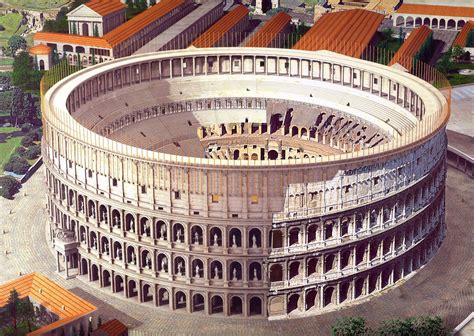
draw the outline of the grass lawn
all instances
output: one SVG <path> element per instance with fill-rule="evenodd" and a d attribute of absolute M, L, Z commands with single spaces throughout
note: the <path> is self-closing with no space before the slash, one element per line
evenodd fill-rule
<path fill-rule="evenodd" d="M 23 136 L 17 134 L 20 132 L 20 128 L 11 127 L 0 127 L 0 174 L 3 173 L 3 167 L 5 163 L 9 160 L 11 156 L 15 151 L 16 148 L 20 146 Z"/>
<path fill-rule="evenodd" d="M 13 65 L 14 59 L 9 57 L 3 58 L 4 57 L 0 58 L 0 66 L 5 65 Z"/>
<path fill-rule="evenodd" d="M 15 7 L 22 7 L 30 9 L 43 9 L 58 8 L 70 2 L 70 0 L 5 0 L 5 2 Z"/>
<path fill-rule="evenodd" d="M 449 81 L 452 86 L 474 83 L 474 75 L 461 75 L 457 72 L 462 69 L 470 69 L 474 70 L 474 64 L 453 63 L 452 66 L 452 70 L 447 75 L 447 77 Z"/>
<path fill-rule="evenodd" d="M 6 46 L 9 38 L 16 32 L 19 26 L 22 19 L 22 18 L 21 14 L 15 13 L 9 13 L 9 14 L 1 16 L 0 17 L 0 23 L 5 29 L 4 31 L 0 31 L 0 46 Z M 18 33 L 24 32 L 25 28 L 26 27 L 21 27 L 18 31 Z"/>

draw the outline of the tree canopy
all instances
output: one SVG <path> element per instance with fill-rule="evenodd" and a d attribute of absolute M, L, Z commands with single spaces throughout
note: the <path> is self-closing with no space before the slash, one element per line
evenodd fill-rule
<path fill-rule="evenodd" d="M 8 50 L 11 54 L 12 57 L 16 55 L 16 53 L 20 50 L 26 50 L 27 48 L 27 42 L 25 38 L 19 35 L 13 35 L 9 38 L 8 43 Z"/>
<path fill-rule="evenodd" d="M 27 52 L 21 52 L 14 59 L 12 76 L 11 76 L 13 84 L 21 88 L 25 91 L 39 91 L 39 87 L 42 75 L 41 71 L 35 69 L 35 64 L 32 59 Z"/>

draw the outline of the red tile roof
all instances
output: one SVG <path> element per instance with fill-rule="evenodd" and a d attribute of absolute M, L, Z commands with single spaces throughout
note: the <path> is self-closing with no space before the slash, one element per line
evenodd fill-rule
<path fill-rule="evenodd" d="M 52 51 L 52 49 L 44 44 L 39 44 L 35 46 L 34 46 L 29 49 L 29 53 L 31 54 L 38 55 L 49 55 Z"/>
<path fill-rule="evenodd" d="M 384 18 L 384 15 L 361 9 L 354 9 L 345 11 L 329 13 L 322 16 L 315 24 L 292 48 L 297 49 L 313 51 L 318 50 L 328 50 L 354 57 L 359 58 L 370 42 Z"/>
<path fill-rule="evenodd" d="M 53 323 L 43 327 L 28 334 L 29 335 L 42 335 L 80 317 L 91 313 L 98 308 L 69 291 L 60 286 L 43 275 L 35 272 L 21 277 L 17 279 L 4 284 L 0 286 L 0 307 L 6 306 L 11 290 L 14 289 L 18 292 L 20 298 L 29 297 L 33 300 L 58 316 L 59 320 Z"/>
<path fill-rule="evenodd" d="M 61 43 L 78 45 L 82 45 L 101 48 L 110 49 L 113 47 L 104 39 L 99 37 L 95 37 L 76 35 L 67 34 L 59 33 L 41 32 L 37 32 L 34 36 L 34 41 L 45 41 L 55 43 Z"/>
<path fill-rule="evenodd" d="M 113 13 L 126 9 L 126 5 L 122 3 L 118 0 L 92 0 L 88 2 L 85 5 L 97 13 L 102 16 L 106 16 Z"/>
<path fill-rule="evenodd" d="M 470 21 L 465 24 L 460 32 L 456 37 L 453 43 L 453 47 L 457 45 L 464 48 L 466 45 L 468 36 L 470 31 L 474 29 L 474 21 Z"/>
<path fill-rule="evenodd" d="M 389 64 L 389 65 L 393 65 L 397 63 L 401 65 L 410 72 L 413 64 L 413 59 L 416 55 L 425 42 L 432 32 L 432 30 L 426 26 L 422 25 L 411 32 L 407 39 L 406 39 L 402 45 L 394 55 Z"/>
<path fill-rule="evenodd" d="M 249 11 L 244 5 L 238 5 L 230 12 L 223 17 L 213 25 L 205 32 L 192 42 L 192 45 L 199 48 L 206 48 L 214 46 L 220 39 L 244 18 L 249 15 Z"/>
<path fill-rule="evenodd" d="M 283 31 L 290 25 L 291 20 L 291 16 L 283 12 L 281 12 L 276 15 L 272 17 L 269 21 L 265 23 L 263 27 L 256 32 L 247 42 L 244 47 L 270 47 L 274 39 Z"/>
<path fill-rule="evenodd" d="M 396 13 L 403 14 L 409 14 L 430 15 L 439 16 L 468 17 L 474 17 L 474 7 L 462 7 L 450 6 L 432 5 L 406 4 L 402 4 Z"/>
<path fill-rule="evenodd" d="M 102 37 L 113 47 L 114 47 L 134 35 L 138 33 L 143 29 L 155 21 L 167 14 L 174 9 L 184 4 L 185 0 L 163 0 L 139 14 L 123 24 L 114 29 Z"/>
<path fill-rule="evenodd" d="M 124 334 L 128 329 L 125 325 L 118 320 L 116 318 L 105 323 L 96 329 L 101 331 L 101 335 L 106 334 L 104 335 L 113 336 L 120 336 Z M 94 335 L 95 331 L 94 333 L 91 335 Z"/>

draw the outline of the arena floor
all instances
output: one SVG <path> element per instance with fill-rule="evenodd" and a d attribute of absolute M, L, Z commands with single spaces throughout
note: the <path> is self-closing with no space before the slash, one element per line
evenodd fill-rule
<path fill-rule="evenodd" d="M 367 302 L 333 312 L 308 318 L 271 322 L 264 320 L 237 320 L 213 318 L 205 318 L 200 314 L 187 315 L 149 307 L 110 295 L 107 291 L 98 289 L 79 279 L 65 280 L 55 273 L 55 260 L 46 238 L 46 218 L 43 175 L 45 168 L 41 168 L 23 187 L 15 200 L 10 201 L 0 198 L 0 232 L 6 232 L 0 234 L 0 283 L 16 278 L 20 274 L 39 271 L 97 306 L 104 320 L 111 318 L 118 318 L 133 328 L 131 335 L 268 335 L 327 335 L 331 324 L 339 317 L 351 315 L 363 316 L 373 325 L 385 319 L 425 314 L 438 314 L 444 318 L 448 327 L 452 329 L 466 317 L 474 308 L 472 280 L 474 276 L 474 263 L 471 219 L 474 196 L 473 180 L 452 168 L 448 169 L 447 191 L 446 196 L 447 236 L 435 257 L 423 268 L 404 283 L 380 295 L 373 297 Z"/>

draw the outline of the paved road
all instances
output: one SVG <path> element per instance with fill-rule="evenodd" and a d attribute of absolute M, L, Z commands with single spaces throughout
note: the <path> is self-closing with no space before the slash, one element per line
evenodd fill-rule
<path fill-rule="evenodd" d="M 432 261 L 405 283 L 367 302 L 334 312 L 309 318 L 270 322 L 263 320 L 240 321 L 218 318 L 206 318 L 200 315 L 184 315 L 141 305 L 129 300 L 123 299 L 96 288 L 78 279 L 64 280 L 54 272 L 55 262 L 46 238 L 45 221 L 45 203 L 42 168 L 24 186 L 20 194 L 11 202 L 0 197 L 0 283 L 16 278 L 20 271 L 24 273 L 35 271 L 39 271 L 97 306 L 105 320 L 109 318 L 119 318 L 133 329 L 132 335 L 328 335 L 330 326 L 337 317 L 352 315 L 363 316 L 373 324 L 385 319 L 423 314 L 439 314 L 447 321 L 447 325 L 452 328 L 459 323 L 474 309 L 473 290 L 474 260 L 472 252 L 474 248 L 472 236 L 472 212 L 474 196 L 473 181 L 453 169 L 448 170 L 447 209 L 448 233 L 443 245 Z"/>
<path fill-rule="evenodd" d="M 452 105 L 451 103 L 452 111 L 451 116 L 447 128 L 449 129 L 469 136 L 474 137 L 474 84 L 470 85 L 458 86 L 452 89 Z"/>

